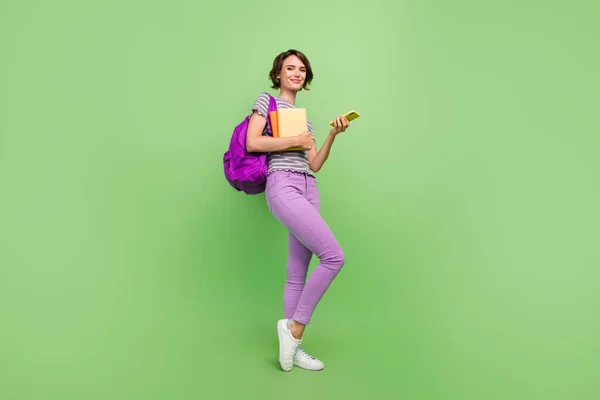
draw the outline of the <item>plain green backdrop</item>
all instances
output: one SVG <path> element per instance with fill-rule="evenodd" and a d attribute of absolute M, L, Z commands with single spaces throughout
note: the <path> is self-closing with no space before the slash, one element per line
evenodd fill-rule
<path fill-rule="evenodd" d="M 110 1 L 2 1 L 0 14 L 0 399 L 113 399 L 354 398 L 435 400 L 600 399 L 599 149 L 598 8 L 593 1 L 376 1 L 230 2 L 109 0 Z M 298 94 L 297 106 L 307 108 L 320 147 L 332 117 L 355 108 L 362 116 L 336 140 L 329 160 L 318 174 L 323 214 L 344 248 L 347 263 L 319 305 L 305 336 L 305 348 L 326 362 L 326 370 L 281 372 L 277 360 L 276 320 L 281 318 L 287 232 L 267 210 L 263 194 L 249 197 L 230 188 L 223 176 L 222 158 L 234 126 L 248 114 L 258 94 L 270 90 L 267 77 L 275 55 L 292 47 L 307 53 L 316 74 L 310 91 Z"/>

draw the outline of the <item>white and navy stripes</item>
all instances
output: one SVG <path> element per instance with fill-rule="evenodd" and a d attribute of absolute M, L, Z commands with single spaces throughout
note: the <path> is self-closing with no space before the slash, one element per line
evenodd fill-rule
<path fill-rule="evenodd" d="M 302 172 L 314 176 L 313 172 L 310 170 L 308 162 L 308 150 L 299 150 L 297 151 L 274 152 L 267 155 L 268 167 L 268 174 L 276 170 L 285 170 Z M 257 110 L 259 114 L 266 118 L 269 118 L 268 113 L 269 98 L 266 92 L 260 95 L 255 102 L 253 110 Z M 285 108 L 294 108 L 296 107 L 283 99 L 276 97 L 275 98 L 278 109 Z M 310 133 L 314 135 L 311 121 L 307 120 L 308 129 Z M 266 123 L 262 135 L 268 135 Z"/>

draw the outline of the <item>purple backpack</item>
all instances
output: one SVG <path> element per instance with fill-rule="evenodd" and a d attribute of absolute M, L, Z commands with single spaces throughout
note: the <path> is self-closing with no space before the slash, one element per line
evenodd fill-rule
<path fill-rule="evenodd" d="M 248 152 L 246 148 L 246 138 L 248 125 L 251 117 L 247 116 L 244 121 L 235 127 L 230 142 L 229 149 L 224 153 L 223 160 L 225 177 L 232 187 L 247 194 L 257 194 L 265 191 L 267 170 L 267 153 Z M 266 120 L 268 132 L 272 137 L 272 131 L 269 119 L 269 113 L 277 110 L 276 100 L 269 94 L 269 106 Z"/>

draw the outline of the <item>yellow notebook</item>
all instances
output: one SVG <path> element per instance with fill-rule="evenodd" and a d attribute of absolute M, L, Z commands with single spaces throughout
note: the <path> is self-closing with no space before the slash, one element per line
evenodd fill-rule
<path fill-rule="evenodd" d="M 278 137 L 291 137 L 296 136 L 301 133 L 308 130 L 306 108 L 283 108 L 278 110 L 276 115 Z M 302 150 L 302 147 L 296 147 L 287 150 Z"/>

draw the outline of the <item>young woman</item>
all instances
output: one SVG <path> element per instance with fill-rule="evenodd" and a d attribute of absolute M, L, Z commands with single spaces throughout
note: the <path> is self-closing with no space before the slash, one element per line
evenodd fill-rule
<path fill-rule="evenodd" d="M 308 130 L 294 137 L 274 138 L 267 135 L 266 123 L 269 101 L 268 93 L 263 93 L 256 99 L 247 132 L 247 150 L 251 152 L 267 152 L 268 169 L 265 196 L 270 212 L 288 229 L 288 254 L 284 292 L 284 318 L 277 322 L 279 341 L 279 361 L 284 371 L 290 371 L 294 365 L 307 369 L 320 370 L 325 366 L 321 361 L 311 356 L 301 347 L 304 330 L 309 322 L 317 304 L 344 264 L 344 254 L 334 235 L 320 214 L 320 203 L 317 183 L 314 173 L 319 171 L 327 159 L 336 136 L 347 129 L 350 124 L 346 118 L 338 116 L 334 118 L 334 124 L 320 150 L 315 147 L 312 122 L 307 120 Z M 314 76 L 309 61 L 303 53 L 292 49 L 278 55 L 274 60 L 270 76 L 273 89 L 279 89 L 281 93 L 275 98 L 278 109 L 295 107 L 297 93 L 303 89 L 307 90 Z M 307 281 L 307 272 L 313 253 L 319 258 L 320 262 Z M 287 150 L 300 147 L 304 150 Z"/>

